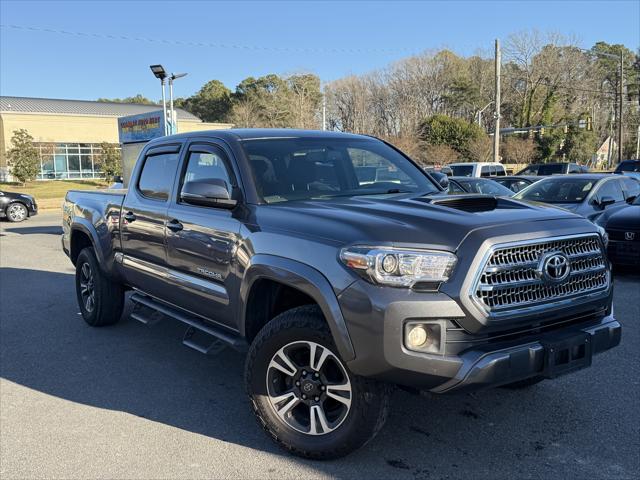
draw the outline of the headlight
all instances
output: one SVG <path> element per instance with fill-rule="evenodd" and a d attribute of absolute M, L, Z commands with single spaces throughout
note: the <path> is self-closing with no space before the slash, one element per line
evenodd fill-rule
<path fill-rule="evenodd" d="M 597 226 L 598 231 L 600 235 L 605 248 L 607 247 L 609 242 L 609 238 L 608 234 L 605 229 L 601 226 Z"/>
<path fill-rule="evenodd" d="M 454 254 L 442 251 L 422 250 L 410 250 L 381 247 L 350 247 L 341 250 L 340 258 L 346 266 L 353 269 L 366 279 L 376 283 L 399 287 L 410 287 L 419 282 L 444 282 L 448 280 L 457 260 Z"/>

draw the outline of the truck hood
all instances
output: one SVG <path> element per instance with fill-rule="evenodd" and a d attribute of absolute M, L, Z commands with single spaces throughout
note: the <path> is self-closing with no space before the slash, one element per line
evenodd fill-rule
<path fill-rule="evenodd" d="M 421 245 L 425 247 L 455 251 L 464 239 L 476 230 L 497 228 L 507 225 L 555 220 L 580 221 L 580 216 L 543 204 L 530 204 L 512 199 L 482 195 L 442 195 L 422 197 L 411 194 L 363 196 L 323 200 L 292 201 L 286 203 L 261 206 L 256 207 L 257 223 L 263 230 L 272 229 L 334 242 L 338 244 L 352 244 L 363 243 L 393 246 L 412 246 Z M 539 223 L 532 230 L 540 230 Z"/>

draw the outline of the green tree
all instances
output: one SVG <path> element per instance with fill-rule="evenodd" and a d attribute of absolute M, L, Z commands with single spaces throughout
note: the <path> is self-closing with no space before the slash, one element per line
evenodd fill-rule
<path fill-rule="evenodd" d="M 100 98 L 96 101 L 101 102 L 124 103 L 144 104 L 151 105 L 156 105 L 157 103 L 145 97 L 141 94 L 136 94 L 135 96 L 131 97 L 108 99 L 110 98 Z"/>
<path fill-rule="evenodd" d="M 232 107 L 232 92 L 218 80 L 211 80 L 204 85 L 195 95 L 185 100 L 181 99 L 178 103 L 180 108 L 184 108 L 206 122 L 218 122 L 226 120 Z"/>
<path fill-rule="evenodd" d="M 568 129 L 568 131 L 562 147 L 560 153 L 564 154 L 566 161 L 584 163 L 590 161 L 597 150 L 598 144 L 598 140 L 595 132 L 586 130 L 575 125 L 571 125 Z"/>
<path fill-rule="evenodd" d="M 474 159 L 477 155 L 477 142 L 487 135 L 483 131 L 478 125 L 459 118 L 452 118 L 445 115 L 433 115 L 422 122 L 419 128 L 419 136 L 427 145 L 445 145 L 450 147 L 460 154 L 462 158 L 469 160 Z"/>
<path fill-rule="evenodd" d="M 13 132 L 13 136 L 11 140 L 12 145 L 11 149 L 7 152 L 8 160 L 12 175 L 18 179 L 23 184 L 27 181 L 34 179 L 40 170 L 40 160 L 38 151 L 33 142 L 33 137 L 24 129 L 20 129 Z"/>
<path fill-rule="evenodd" d="M 98 157 L 97 161 L 98 167 L 105 175 L 108 178 L 122 174 L 122 165 L 121 156 L 115 145 L 107 142 L 100 143 L 101 152 Z"/>
<path fill-rule="evenodd" d="M 561 147 L 565 136 L 562 130 L 563 129 L 555 128 L 546 131 L 544 135 L 540 135 L 536 140 L 537 146 L 537 160 L 544 163 L 555 160 L 560 152 Z"/>

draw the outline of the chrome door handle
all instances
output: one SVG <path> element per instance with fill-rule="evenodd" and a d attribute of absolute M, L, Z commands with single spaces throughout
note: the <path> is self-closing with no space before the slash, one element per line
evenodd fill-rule
<path fill-rule="evenodd" d="M 167 228 L 174 232 L 182 231 L 183 227 L 183 226 L 179 221 L 174 219 L 167 223 Z"/>

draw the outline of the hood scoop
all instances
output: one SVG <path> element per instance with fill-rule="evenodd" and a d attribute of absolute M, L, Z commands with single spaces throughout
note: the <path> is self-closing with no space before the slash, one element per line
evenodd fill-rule
<path fill-rule="evenodd" d="M 478 195 L 471 194 L 467 195 L 447 195 L 430 198 L 421 198 L 416 200 L 427 202 L 436 205 L 451 208 L 458 210 L 472 213 L 487 212 L 499 209 L 518 209 L 527 208 L 526 206 L 509 198 L 501 197 L 497 197 L 490 195 Z"/>

